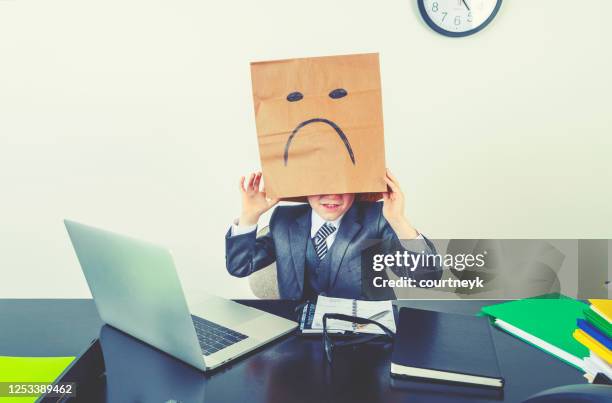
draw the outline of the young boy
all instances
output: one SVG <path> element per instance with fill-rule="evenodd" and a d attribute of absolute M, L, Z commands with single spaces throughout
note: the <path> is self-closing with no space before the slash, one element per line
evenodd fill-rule
<path fill-rule="evenodd" d="M 383 194 L 383 203 L 355 201 L 355 194 L 335 194 L 308 196 L 308 204 L 277 207 L 271 216 L 268 235 L 256 238 L 257 223 L 261 215 L 277 204 L 278 200 L 267 199 L 264 189 L 260 189 L 261 172 L 251 174 L 245 188 L 245 177 L 241 178 L 242 211 L 240 217 L 232 226 L 226 236 L 226 268 L 232 276 L 244 277 L 276 261 L 279 292 L 281 298 L 298 300 L 313 299 L 318 295 L 358 299 L 364 299 L 362 288 L 361 257 L 362 251 L 375 239 L 394 242 L 400 239 L 420 239 L 421 250 L 415 252 L 436 253 L 433 245 L 413 228 L 404 214 L 405 199 L 396 178 L 387 170 L 385 180 L 389 191 Z M 437 279 L 441 277 L 441 270 L 426 268 L 418 268 L 414 271 L 408 270 L 400 274 L 419 279 L 426 278 Z"/>

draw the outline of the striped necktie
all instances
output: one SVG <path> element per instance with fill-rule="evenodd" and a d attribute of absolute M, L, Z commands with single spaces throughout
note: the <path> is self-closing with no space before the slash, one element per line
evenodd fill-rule
<path fill-rule="evenodd" d="M 315 250 L 319 258 L 319 259 L 323 259 L 326 254 L 328 250 L 326 242 L 327 237 L 333 233 L 337 228 L 332 224 L 327 222 L 318 230 L 313 239 Z"/>

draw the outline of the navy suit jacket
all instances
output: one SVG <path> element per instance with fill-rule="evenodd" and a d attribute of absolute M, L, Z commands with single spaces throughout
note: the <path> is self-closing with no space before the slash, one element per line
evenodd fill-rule
<path fill-rule="evenodd" d="M 231 237 L 231 228 L 226 235 L 226 267 L 231 276 L 244 277 L 258 270 L 276 262 L 279 293 L 281 298 L 298 300 L 303 298 L 306 249 L 311 233 L 311 207 L 307 204 L 302 205 L 282 206 L 276 207 L 270 219 L 268 234 L 257 238 L 256 231 Z M 383 215 L 381 202 L 354 202 L 341 221 L 336 237 L 329 252 L 331 261 L 330 285 L 326 296 L 361 299 L 393 299 L 393 292 L 375 296 L 363 294 L 362 286 L 361 258 L 363 250 L 372 244 L 375 239 L 386 241 L 379 244 L 387 246 L 384 253 L 392 252 L 388 247 L 405 250 L 399 244 L 397 236 Z M 418 268 L 413 272 L 408 270 L 397 274 L 411 277 L 439 279 L 442 275 L 440 268 Z M 435 248 L 429 240 L 424 239 L 429 253 L 435 253 Z"/>

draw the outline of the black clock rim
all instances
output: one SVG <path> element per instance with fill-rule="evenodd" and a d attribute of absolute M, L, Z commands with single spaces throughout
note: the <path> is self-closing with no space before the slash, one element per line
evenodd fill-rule
<path fill-rule="evenodd" d="M 500 8 L 503 0 L 498 0 L 494 9 L 490 16 L 479 26 L 473 29 L 467 31 L 461 32 L 455 32 L 449 31 L 439 27 L 438 25 L 434 23 L 427 13 L 426 8 L 425 10 L 424 0 L 418 0 L 418 5 L 421 16 L 423 19 L 431 29 L 440 34 L 449 37 L 463 37 L 471 35 L 476 33 L 488 26 L 490 22 L 494 19 Z"/>

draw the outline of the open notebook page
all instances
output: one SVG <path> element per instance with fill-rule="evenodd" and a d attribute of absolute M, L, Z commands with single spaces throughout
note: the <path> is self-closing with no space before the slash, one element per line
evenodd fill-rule
<path fill-rule="evenodd" d="M 396 329 L 391 301 L 365 301 L 319 296 L 317 300 L 312 326 L 313 329 L 323 329 L 323 322 L 322 318 L 325 313 L 338 313 L 365 318 L 369 318 L 381 312 L 387 312 L 384 316 L 375 320 L 391 329 L 394 333 Z M 328 328 L 335 330 L 354 331 L 352 324 L 348 322 L 335 320 L 328 320 Z M 384 333 L 378 326 L 372 325 L 368 325 L 357 330 L 361 333 L 383 334 Z"/>

